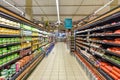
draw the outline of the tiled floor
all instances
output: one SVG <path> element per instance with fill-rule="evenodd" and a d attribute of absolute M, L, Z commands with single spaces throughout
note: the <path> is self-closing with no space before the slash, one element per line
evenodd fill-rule
<path fill-rule="evenodd" d="M 58 43 L 57 43 L 51 53 L 46 57 L 42 60 L 42 61 L 37 67 L 27 80 L 89 80 L 85 74 L 85 73 L 80 66 L 73 56 L 70 55 L 66 45 L 65 43 L 60 42 Z"/>

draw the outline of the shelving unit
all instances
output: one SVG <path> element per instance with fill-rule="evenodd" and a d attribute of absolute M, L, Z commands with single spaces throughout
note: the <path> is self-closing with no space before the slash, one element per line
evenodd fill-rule
<path fill-rule="evenodd" d="M 75 52 L 76 50 L 75 55 L 76 57 L 82 66 L 84 64 L 87 62 L 89 65 L 86 65 L 87 68 L 90 65 L 94 66 L 88 70 L 87 70 L 89 73 L 89 70 L 94 69 L 96 70 L 90 73 L 95 75 L 91 77 L 94 79 L 97 80 L 113 80 L 120 79 L 120 72 L 119 74 L 120 68 L 120 34 L 120 27 L 119 29 L 120 24 L 119 17 L 120 19 L 119 13 L 120 15 L 119 8 L 119 7 L 108 13 L 108 12 L 105 14 L 99 17 L 85 25 L 84 25 L 80 28 L 75 30 Z M 93 73 L 97 72 L 97 74 L 96 75 Z M 108 14 L 110 15 L 108 16 L 104 16 Z M 104 77 L 104 79 L 100 78 L 103 77 Z"/>
<path fill-rule="evenodd" d="M 71 31 L 71 35 L 70 42 L 71 40 L 70 47 L 70 51 L 73 52 L 74 52 L 74 33 L 75 32 Z"/>
<path fill-rule="evenodd" d="M 39 62 L 44 58 L 45 54 L 45 53 L 50 46 L 50 44 L 53 44 L 52 40 L 49 41 L 49 34 L 51 34 L 44 31 L 37 25 L 23 17 L 1 6 L 0 7 L 0 42 L 0 79 L 7 80 L 21 80 L 25 77 L 27 77 L 27 75 L 31 73 L 31 69 L 32 71 Z M 46 48 L 46 51 L 42 49 Z M 49 46 L 46 46 L 47 45 Z"/>

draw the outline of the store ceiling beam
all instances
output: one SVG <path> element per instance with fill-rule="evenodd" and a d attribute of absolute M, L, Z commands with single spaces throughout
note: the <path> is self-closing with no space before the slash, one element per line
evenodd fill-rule
<path fill-rule="evenodd" d="M 33 13 L 32 8 L 32 0 L 26 0 L 25 10 L 25 14 L 26 12 L 25 16 L 27 19 L 32 20 L 33 20 L 33 16 L 32 15 Z M 31 6 L 31 7 L 26 7 L 27 6 Z"/>
<path fill-rule="evenodd" d="M 72 14 L 60 14 L 60 16 L 74 16 L 72 15 L 77 16 L 87 16 L 91 14 L 74 14 L 76 15 Z M 33 14 L 33 16 L 46 16 L 43 14 Z M 45 14 L 48 16 L 57 16 L 57 14 Z M 95 15 L 98 16 L 99 16 L 99 14 Z"/>
<path fill-rule="evenodd" d="M 67 7 L 80 6 L 94 6 L 92 7 L 97 6 L 104 6 L 102 4 L 98 5 L 86 5 L 82 4 L 84 5 L 58 5 L 61 7 Z M 56 5 L 40 5 L 40 7 L 51 7 L 56 7 Z M 31 6 L 25 6 L 23 5 L 19 6 L 21 5 L 17 6 L 19 5 L 15 5 L 13 6 L 20 7 L 31 7 Z M 33 8 L 34 7 L 39 7 L 38 5 L 32 5 Z M 7 6 L 5 7 L 9 7 L 11 6 Z M 113 6 L 115 6 L 114 4 Z"/>
<path fill-rule="evenodd" d="M 118 0 L 114 0 L 110 5 L 110 9 L 112 9 L 119 5 Z M 115 6 L 114 7 L 114 5 L 115 5 Z"/>

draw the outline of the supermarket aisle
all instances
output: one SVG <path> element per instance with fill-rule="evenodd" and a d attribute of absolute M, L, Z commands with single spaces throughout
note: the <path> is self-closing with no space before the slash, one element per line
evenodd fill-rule
<path fill-rule="evenodd" d="M 44 58 L 43 60 L 37 67 L 27 80 L 89 80 L 82 69 L 74 58 L 75 57 L 73 57 L 70 55 L 68 49 L 67 51 L 67 47 L 65 43 L 61 42 L 60 42 L 56 44 L 53 50 L 49 55 L 49 56 Z"/>

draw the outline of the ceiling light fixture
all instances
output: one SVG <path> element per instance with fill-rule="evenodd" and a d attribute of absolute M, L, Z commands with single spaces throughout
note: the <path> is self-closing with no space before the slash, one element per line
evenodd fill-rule
<path fill-rule="evenodd" d="M 100 8 L 93 13 L 93 15 L 97 14 L 97 13 L 106 7 L 111 4 L 114 0 L 110 0 L 110 1 Z"/>
<path fill-rule="evenodd" d="M 19 9 L 5 0 L 3 0 L 4 2 L 14 8 L 18 11 L 23 15 L 24 15 L 24 12 Z"/>
<path fill-rule="evenodd" d="M 60 26 L 61 20 L 60 22 L 60 17 L 59 6 L 59 0 L 56 0 L 56 5 L 57 11 L 57 15 L 58 21 L 57 22 Z"/>

